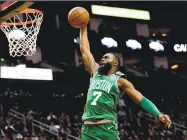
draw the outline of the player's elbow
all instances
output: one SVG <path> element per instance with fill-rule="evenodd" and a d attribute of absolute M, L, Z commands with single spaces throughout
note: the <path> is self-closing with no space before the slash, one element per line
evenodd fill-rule
<path fill-rule="evenodd" d="M 140 104 L 140 103 L 144 97 L 138 90 L 135 90 L 136 95 L 135 99 L 136 99 L 135 103 Z"/>
<path fill-rule="evenodd" d="M 137 104 L 139 104 L 143 98 L 143 95 L 137 90 L 133 87 L 129 88 L 128 88 L 126 92 L 128 95 L 133 101 L 134 102 Z"/>
<path fill-rule="evenodd" d="M 83 59 L 87 59 L 89 53 L 89 49 L 83 46 L 80 46 L 80 49 Z"/>

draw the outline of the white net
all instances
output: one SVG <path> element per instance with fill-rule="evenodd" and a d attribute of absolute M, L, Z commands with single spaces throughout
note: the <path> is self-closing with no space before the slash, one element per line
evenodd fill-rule
<path fill-rule="evenodd" d="M 5 34 L 8 40 L 9 44 L 9 50 L 10 56 L 14 57 L 17 56 L 29 56 L 33 55 L 36 51 L 36 46 L 37 36 L 39 32 L 41 24 L 43 20 L 43 15 L 40 11 L 32 9 L 28 9 L 21 12 L 23 17 L 20 17 L 20 15 L 17 15 L 12 18 L 11 18 L 5 22 L 1 23 L 0 27 L 1 29 Z"/>

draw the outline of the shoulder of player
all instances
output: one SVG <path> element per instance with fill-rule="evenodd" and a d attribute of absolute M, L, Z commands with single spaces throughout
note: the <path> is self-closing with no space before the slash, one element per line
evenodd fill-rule
<path fill-rule="evenodd" d="M 129 87 L 131 87 L 132 83 L 125 78 L 121 77 L 120 77 L 117 82 L 119 89 L 123 89 Z"/>
<path fill-rule="evenodd" d="M 126 79 L 121 77 L 120 77 L 117 82 L 119 87 L 123 86 L 126 82 Z"/>
<path fill-rule="evenodd" d="M 122 71 L 118 71 L 114 74 L 119 77 L 117 81 L 118 87 L 120 88 L 124 82 L 125 79 L 126 81 L 127 77 L 124 73 L 120 72 Z"/>
<path fill-rule="evenodd" d="M 95 62 L 95 63 L 94 67 L 93 72 L 89 73 L 92 74 L 90 76 L 91 78 L 97 73 L 99 68 L 99 64 Z"/>
<path fill-rule="evenodd" d="M 123 73 L 119 71 L 118 71 L 114 74 L 121 77 L 122 78 L 127 79 L 127 78 L 126 74 Z"/>

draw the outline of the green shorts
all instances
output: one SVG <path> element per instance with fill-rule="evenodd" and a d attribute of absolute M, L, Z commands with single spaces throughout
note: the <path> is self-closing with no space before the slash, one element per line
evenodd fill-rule
<path fill-rule="evenodd" d="M 93 124 L 95 125 L 88 124 L 84 124 L 82 127 L 82 134 L 81 139 L 84 140 L 120 140 L 119 137 L 118 128 L 116 123 L 112 122 L 113 123 L 99 124 Z"/>

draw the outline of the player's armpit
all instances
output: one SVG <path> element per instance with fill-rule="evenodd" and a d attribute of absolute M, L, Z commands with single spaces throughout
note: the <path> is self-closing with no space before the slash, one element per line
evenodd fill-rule
<path fill-rule="evenodd" d="M 90 52 L 90 56 L 89 57 L 89 52 L 87 53 L 82 53 L 82 55 L 83 61 L 85 66 L 92 75 L 98 70 L 99 66 L 100 65 L 96 63 L 94 59 L 95 58 L 91 58 L 93 57 L 91 53 Z"/>
<path fill-rule="evenodd" d="M 118 81 L 118 85 L 121 91 L 126 92 L 127 95 L 136 103 L 140 103 L 144 96 L 138 91 L 136 90 L 131 82 L 126 79 L 122 78 L 119 78 Z"/>

